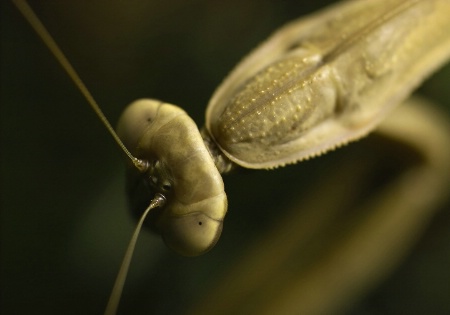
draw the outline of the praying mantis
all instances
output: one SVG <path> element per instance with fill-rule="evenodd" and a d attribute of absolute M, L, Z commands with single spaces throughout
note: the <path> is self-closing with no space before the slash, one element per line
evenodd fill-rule
<path fill-rule="evenodd" d="M 48 193 L 54 194 L 56 189 L 56 192 L 60 192 L 61 193 L 59 186 L 61 185 L 61 182 L 65 183 L 78 180 L 77 179 L 78 167 L 75 167 L 70 164 L 75 162 L 73 162 L 73 158 L 66 160 L 65 159 L 61 160 L 55 157 L 56 156 L 60 156 L 60 147 L 63 139 L 62 139 L 64 135 L 64 130 L 66 122 L 65 120 L 64 123 L 60 126 L 59 126 L 57 134 L 55 136 L 55 132 L 54 128 L 49 128 L 54 137 L 56 137 L 58 151 L 53 152 L 52 158 L 48 157 L 47 156 L 47 160 L 51 161 L 51 163 L 47 162 L 47 164 L 56 164 L 58 170 L 54 173 L 59 174 L 59 175 L 54 178 L 52 179 L 57 182 L 53 187 Z M 32 158 L 34 154 L 29 153 L 30 149 L 26 150 L 25 149 L 22 153 L 17 155 L 19 157 L 25 158 L 25 160 L 17 160 L 17 162 L 21 162 L 17 168 L 19 170 L 19 174 L 20 176 L 20 171 L 24 172 L 27 175 L 32 175 L 24 177 L 31 180 L 33 184 L 39 186 L 39 183 L 33 183 L 41 178 L 42 173 L 36 172 L 36 170 L 41 170 L 39 169 L 44 168 L 45 170 L 44 166 L 37 168 L 32 171 L 28 170 L 29 164 L 30 163 L 29 158 Z M 264 218 L 261 217 L 263 216 L 250 216 L 247 222 L 246 223 L 242 223 L 243 219 L 242 218 L 240 224 L 243 224 L 243 230 L 247 230 L 249 222 L 253 221 L 258 223 L 263 226 L 264 226 L 268 227 L 270 222 L 264 222 Z M 92 191 L 96 185 L 93 185 L 94 187 L 89 187 L 89 185 L 94 183 L 90 183 L 92 175 L 90 175 L 83 180 L 81 179 L 78 179 L 80 185 L 84 186 L 88 186 L 85 188 L 89 188 L 89 192 L 85 191 L 85 194 L 91 194 L 90 196 L 92 196 Z M 156 251 L 154 247 L 152 250 L 152 257 L 150 258 L 149 259 L 147 255 L 147 260 L 153 261 L 153 265 L 157 264 L 155 260 L 154 256 L 157 256 L 153 253 L 160 251 L 162 251 L 161 247 L 157 247 L 161 245 L 155 245 L 156 249 Z M 59 217 L 64 217 L 64 219 L 60 219 L 63 221 L 68 220 L 67 215 L 62 209 L 59 209 L 60 210 L 56 213 L 51 212 L 53 213 L 51 214 L 56 215 Z M 249 191 L 253 190 L 256 195 L 257 200 L 253 200 L 253 202 L 258 202 L 261 193 L 255 188 L 251 188 L 247 186 L 249 185 L 244 185 Z M 189 261 L 181 260 L 184 265 L 188 265 L 183 268 L 186 268 L 184 272 L 188 272 L 190 271 L 186 269 L 192 268 L 196 268 L 192 266 L 196 263 L 193 263 Z M 103 233 L 103 229 L 101 228 L 105 226 L 105 221 L 103 220 L 99 224 L 94 227 L 100 231 L 97 233 Z M 63 173 L 70 172 L 71 168 L 72 170 L 71 176 L 69 176 L 66 180 L 62 179 L 62 181 L 58 176 L 65 176 L 60 174 Z M 34 206 L 33 208 L 36 209 L 43 210 L 44 212 L 38 212 L 39 216 L 43 216 L 45 215 L 45 207 Z M 301 170 L 296 177 L 297 178 L 305 174 L 305 170 L 302 166 L 297 167 L 302 169 Z M 62 116 L 66 117 L 66 121 L 68 114 L 66 111 L 65 107 L 76 107 L 74 106 L 69 106 L 65 105 L 64 107 L 64 111 Z M 33 135 L 37 137 L 37 138 L 33 140 L 29 139 L 31 143 L 40 139 L 39 134 L 34 133 L 36 134 Z M 20 221 L 27 222 L 32 222 L 29 217 L 25 217 Z M 34 115 L 30 115 L 31 120 L 36 120 L 36 117 L 40 117 L 36 115 L 33 111 Z M 320 163 L 318 162 L 312 161 L 307 163 L 310 168 L 312 163 L 313 166 L 316 163 Z M 43 132 L 38 130 L 40 130 L 41 129 L 40 128 L 36 128 L 31 128 L 31 132 L 33 131 L 38 132 L 36 131 Z M 108 262 L 104 262 L 104 264 L 108 264 L 114 265 L 113 267 L 117 265 L 117 263 Z M 61 104 L 61 102 L 66 102 L 66 97 L 64 97 L 60 102 L 56 102 L 56 103 Z M 72 257 L 76 256 L 74 252 L 71 252 L 68 257 Z M 73 144 L 69 145 L 71 153 L 72 155 L 73 149 Z M 87 166 L 90 163 L 86 163 L 86 168 L 92 171 L 92 167 Z M 288 173 L 291 173 L 293 168 L 291 168 L 291 170 L 284 171 L 285 173 L 286 171 L 287 175 L 291 175 Z M 145 268 L 151 268 L 152 263 L 145 265 Z M 111 214 L 108 212 L 107 214 L 108 220 L 111 220 Z M 247 197 L 250 193 L 247 191 L 243 198 L 247 198 Z M 172 102 L 175 103 L 184 104 L 184 101 L 175 102 L 175 100 Z M 34 202 L 38 202 L 37 198 L 33 198 L 33 204 L 36 205 Z M 66 207 L 66 204 L 61 202 L 61 207 L 62 208 Z M 14 143 L 24 143 L 24 140 L 20 141 L 20 139 Z M 199 282 L 200 284 L 202 280 L 197 278 L 194 282 Z M 210 263 L 209 266 L 214 265 L 214 258 Z M 264 180 L 267 184 L 265 185 L 270 186 L 270 179 L 268 184 L 267 181 L 269 180 Z M 77 131 L 75 133 L 79 132 L 79 126 L 80 128 L 79 124 L 77 127 Z M 50 145 L 47 147 L 51 148 L 57 145 Z M 105 155 L 111 155 L 115 154 L 110 152 Z M 74 201 L 78 203 L 79 202 L 78 197 Z M 31 213 L 33 214 L 31 215 L 37 215 L 36 211 Z M 129 305 L 130 309 L 134 310 L 133 306 Z M 239 181 L 243 181 L 244 180 L 241 176 Z M 103 265 L 99 268 L 108 268 Z M 39 107 L 39 110 L 41 110 L 44 105 Z M 261 39 L 264 38 L 264 34 L 261 35 Z M 123 106 L 126 102 L 124 102 L 119 106 Z M 271 180 L 277 183 L 278 183 L 278 180 Z M 89 198 L 88 196 L 84 196 L 81 198 Z M 98 145 L 97 141 L 96 143 L 91 146 Z M 250 174 L 249 176 L 258 176 L 256 175 Z M 235 186 L 233 185 L 237 185 L 240 183 L 236 183 L 231 185 Z M 56 228 L 55 226 L 50 225 L 50 227 Z M 76 230 L 76 226 L 73 226 L 73 229 Z M 113 240 L 107 240 L 112 243 L 113 243 Z M 242 247 L 241 250 L 245 250 L 245 247 Z M 87 116 L 87 114 L 87 109 L 85 114 L 82 114 Z M 103 140 L 100 142 L 105 142 L 108 140 Z M 317 168 L 318 170 L 322 167 L 318 166 Z M 22 177 L 19 176 L 18 179 L 21 180 Z M 285 207 L 286 203 L 282 201 L 280 203 L 285 203 L 284 205 Z M 244 216 L 246 214 L 242 213 L 240 215 Z M 170 273 L 169 269 L 167 269 L 167 273 Z M 241 190 L 242 190 L 242 185 L 241 188 L 235 188 Z M 105 165 L 101 167 L 103 167 L 107 168 L 107 166 Z M 277 212 L 275 211 L 277 210 L 272 210 L 273 208 L 269 210 Z M 20 242 L 20 238 L 19 240 L 16 240 L 16 242 Z M 229 247 L 225 249 L 230 250 L 230 246 Z M 167 297 L 168 301 L 170 300 L 170 297 Z M 10 245 L 12 249 L 13 244 L 10 244 Z M 56 117 L 52 116 L 52 120 Z M 87 140 L 83 140 L 83 144 L 85 141 L 89 141 Z M 95 159 L 96 160 L 99 156 L 96 156 Z M 265 175 L 261 175 L 263 179 Z M 278 191 L 281 189 L 278 189 L 277 193 L 281 193 Z M 180 258 L 172 258 L 176 260 Z M 216 265 L 217 263 L 217 257 L 215 263 Z M 203 263 L 198 263 L 200 264 L 196 266 L 199 266 Z M 155 291 L 159 288 L 155 287 Z M 159 306 L 155 306 L 156 310 Z M 135 97 L 137 96 L 133 96 L 130 100 Z M 234 204 L 235 205 L 237 204 L 237 200 Z M 46 234 L 44 232 L 44 239 Z M 66 136 L 70 137 L 67 133 Z M 231 224 L 232 223 L 227 223 L 227 225 Z M 143 280 L 139 279 L 138 282 Z M 39 126 L 41 126 L 41 123 L 39 123 Z M 87 136 L 88 139 L 91 136 Z M 106 195 L 109 192 L 105 192 Z M 280 201 L 278 200 L 277 201 L 278 204 Z M 114 204 L 117 202 L 111 202 Z M 95 212 L 95 209 L 91 210 Z M 108 209 L 109 212 L 112 209 Z M 234 241 L 238 241 L 236 238 Z M 56 242 L 53 239 L 52 242 Z M 226 241 L 225 239 L 225 244 L 227 244 Z M 18 167 L 21 165 L 23 167 Z M 169 279 L 171 278 L 168 275 Z M 104 160 L 102 159 L 100 158 L 100 160 Z M 35 229 L 38 227 L 34 227 Z M 206 264 L 205 262 L 202 264 Z M 160 97 L 163 98 L 163 96 Z M 312 176 L 312 174 L 309 175 Z M 25 182 L 24 185 L 26 185 Z M 43 198 L 42 195 L 41 198 Z M 31 230 L 33 230 L 32 227 Z M 116 233 L 116 231 L 113 232 Z M 66 242 L 63 243 L 66 244 Z M 221 79 L 216 79 L 219 80 Z M 205 98 L 207 97 L 206 95 Z M 45 114 L 40 114 L 43 115 Z M 73 115 L 68 115 L 71 116 Z M 106 164 L 109 162 L 105 163 Z M 28 207 L 23 207 L 26 208 Z M 45 240 L 48 241 L 50 240 Z M 88 241 L 91 242 L 93 241 Z M 51 243 L 54 244 L 56 243 Z M 138 257 L 137 260 L 139 259 Z M 143 261 L 145 260 L 144 258 Z M 214 267 L 209 267 L 212 268 Z M 76 279 L 71 279 L 74 280 Z"/>

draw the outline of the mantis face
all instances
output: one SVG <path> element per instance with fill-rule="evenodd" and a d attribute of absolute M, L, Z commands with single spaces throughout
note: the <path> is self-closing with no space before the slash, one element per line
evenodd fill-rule
<path fill-rule="evenodd" d="M 150 165 L 148 171 L 142 174 L 131 165 L 130 175 L 131 179 L 130 188 L 132 207 L 142 206 L 136 199 L 143 198 L 139 194 L 144 194 L 144 208 L 157 191 L 167 197 L 167 202 L 160 212 L 151 218 L 151 227 L 161 234 L 166 244 L 179 253 L 188 256 L 192 256 L 201 254 L 212 248 L 217 241 L 222 230 L 223 219 L 227 208 L 227 202 L 222 179 L 209 153 L 206 148 L 195 124 L 184 111 L 177 107 L 157 101 L 147 100 L 140 100 L 130 105 L 122 115 L 117 128 L 118 134 L 135 157 L 145 159 Z M 148 188 L 143 192 L 136 192 L 138 186 L 144 186 Z"/>

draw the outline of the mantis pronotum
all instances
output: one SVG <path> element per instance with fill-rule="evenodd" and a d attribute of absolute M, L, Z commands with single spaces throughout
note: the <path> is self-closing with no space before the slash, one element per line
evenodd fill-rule
<path fill-rule="evenodd" d="M 76 196 L 77 199 L 74 199 L 72 203 L 79 202 L 77 198 L 89 198 L 88 196 L 84 196 L 84 194 L 93 194 L 92 189 L 96 190 L 95 187 L 88 187 L 85 182 L 92 179 L 92 175 L 90 175 L 84 179 L 78 179 L 77 183 L 77 176 L 81 176 L 78 172 L 79 167 L 75 167 L 70 163 L 75 163 L 75 158 L 65 159 L 64 157 L 60 159 L 55 158 L 55 156 L 62 156 L 61 151 L 64 149 L 60 147 L 64 145 L 61 141 L 68 141 L 65 139 L 69 138 L 71 139 L 73 133 L 79 132 L 78 130 L 73 132 L 69 132 L 64 136 L 63 131 L 64 133 L 64 128 L 69 128 L 65 125 L 68 124 L 67 117 L 71 117 L 74 115 L 66 112 L 73 109 L 78 105 L 71 105 L 67 104 L 67 95 L 58 101 L 54 100 L 52 101 L 48 101 L 43 104 L 39 106 L 39 111 L 43 111 L 46 110 L 44 107 L 49 105 L 46 103 L 57 103 L 59 108 L 60 104 L 65 104 L 63 113 L 61 120 L 65 119 L 66 121 L 60 125 L 55 125 L 58 127 L 49 127 L 50 131 L 52 132 L 52 136 L 56 138 L 57 143 L 53 145 L 48 145 L 49 148 L 57 147 L 58 149 L 57 151 L 53 152 L 50 156 L 46 156 L 43 160 L 51 161 L 51 163 L 47 162 L 47 164 L 39 164 L 39 166 L 36 170 L 35 168 L 29 169 L 31 167 L 30 164 L 36 163 L 37 158 L 41 155 L 44 155 L 39 150 L 42 146 L 39 141 L 39 146 L 36 146 L 36 148 L 30 147 L 29 146 L 27 150 L 22 147 L 27 145 L 27 143 L 37 143 L 43 135 L 41 135 L 37 132 L 42 132 L 46 131 L 41 129 L 43 128 L 32 127 L 30 131 L 31 136 L 25 135 L 27 138 L 23 139 L 19 138 L 14 141 L 15 144 L 20 143 L 21 147 L 16 148 L 17 152 L 16 151 L 17 155 L 16 162 L 20 165 L 14 168 L 17 176 L 16 180 L 20 181 L 20 184 L 23 186 L 29 185 L 29 183 L 32 183 L 34 188 L 32 192 L 37 190 L 37 195 L 29 194 L 26 189 L 22 188 L 22 190 L 16 185 L 11 184 L 12 187 L 19 191 L 24 191 L 24 194 L 28 196 L 34 196 L 33 201 L 33 207 L 29 206 L 22 205 L 15 210 L 15 211 L 24 215 L 24 218 L 20 222 L 25 222 L 24 226 L 28 228 L 27 232 L 33 234 L 33 229 L 39 228 L 43 224 L 35 224 L 34 220 L 30 220 L 30 216 L 39 214 L 39 215 L 44 217 L 47 221 L 49 217 L 51 218 L 55 216 L 61 219 L 60 223 L 63 222 L 69 224 L 68 216 L 75 212 L 81 217 L 83 215 L 79 212 L 81 209 L 76 211 L 67 209 L 70 205 L 66 205 L 66 203 L 71 203 L 65 195 L 60 187 L 61 183 L 59 182 L 56 185 L 49 187 L 47 191 L 40 191 L 41 187 L 36 188 L 36 186 L 40 186 L 41 184 L 39 180 L 48 176 L 56 176 L 54 175 L 47 175 L 47 170 L 51 169 L 49 167 L 56 164 L 59 175 L 53 178 L 54 181 L 63 181 L 65 185 L 66 182 L 74 182 L 81 186 L 85 186 L 92 192 L 85 192 L 82 197 Z M 49 200 L 55 200 L 53 196 L 56 193 L 62 194 L 60 202 L 56 201 L 52 201 L 55 203 L 51 209 L 55 209 L 55 211 L 50 211 L 49 206 L 43 203 L 39 206 L 41 200 L 46 198 L 46 194 L 49 194 Z M 44 237 L 41 243 L 38 238 L 34 240 L 40 245 L 31 243 L 33 247 L 42 246 L 42 242 L 49 242 L 55 246 L 56 242 L 54 239 L 48 239 L 51 237 Z M 116 267 L 118 263 L 110 262 L 103 262 L 100 268 L 111 268 L 111 275 Z M 308 172 L 305 170 L 306 166 L 298 166 L 297 168 L 301 168 L 301 169 L 296 177 L 295 181 L 297 181 L 299 177 L 305 176 L 305 172 Z M 33 121 L 39 121 L 37 126 L 42 126 L 40 120 L 36 119 L 40 116 L 34 111 L 29 114 Z M 90 162 L 98 165 L 98 159 L 103 161 L 107 158 L 101 158 L 101 153 L 98 154 L 100 155 L 93 158 L 89 158 Z M 99 229 L 98 233 L 104 237 L 104 223 L 99 223 L 95 226 Z M 13 248 L 18 248 L 22 249 L 24 244 L 21 243 L 20 239 L 17 239 L 18 244 L 14 245 L 14 243 L 7 244 Z M 252 219 L 255 221 L 264 220 L 260 215 L 260 217 L 252 215 L 248 220 L 248 223 Z M 242 216 L 246 215 L 241 211 L 233 209 L 235 217 Z M 185 98 L 180 100 L 176 99 L 173 100 L 173 103 L 177 103 L 181 104 L 188 103 Z M 136 97 L 138 95 L 131 95 L 130 98 L 122 102 L 119 102 L 121 106 Z M 158 97 L 170 100 L 172 100 L 172 98 L 165 97 L 164 93 L 158 94 L 156 93 Z M 314 167 L 318 162 L 312 161 L 307 163 L 309 167 Z M 70 143 L 68 146 L 68 150 L 70 150 L 73 155 L 73 146 L 76 144 Z M 72 250 L 69 255 L 71 262 L 76 256 Z M 247 196 L 250 194 L 249 191 L 253 191 L 253 188 L 248 188 L 248 185 L 243 185 L 248 189 L 247 194 L 244 198 L 248 198 Z M 24 132 L 30 123 L 25 123 L 26 126 L 20 128 L 20 132 Z M 255 41 L 255 43 L 260 40 L 263 39 L 268 31 L 263 33 L 259 39 Z M 59 176 L 64 176 L 64 174 L 71 174 L 67 179 L 61 179 Z M 86 207 L 87 208 L 91 208 L 91 206 L 86 206 L 84 203 L 81 208 L 87 211 Z M 56 120 L 56 123 L 59 123 L 57 118 L 52 115 L 51 118 L 52 120 Z M 146 91 L 144 95 L 153 95 L 154 93 Z M 183 261 L 184 264 L 196 264 L 189 261 Z M 21 172 L 25 172 L 24 173 L 29 176 L 22 177 L 20 176 Z M 29 209 L 33 209 L 31 213 L 23 211 L 25 209 Z M 86 134 L 90 134 L 90 129 L 89 132 L 82 135 L 87 138 L 91 138 L 91 136 L 86 136 Z M 170 71 L 172 70 L 167 70 L 167 72 L 171 72 L 170 76 L 178 77 Z M 45 255 L 41 256 L 37 256 L 39 261 L 45 257 Z M 72 279 L 75 289 L 77 286 L 75 280 L 77 279 Z M 89 116 L 87 110 L 82 112 L 84 115 Z M 260 197 L 260 193 L 258 193 L 256 188 L 254 188 L 257 193 L 256 198 Z M 162 289 L 155 286 L 153 289 L 157 291 Z M 54 89 L 60 89 L 59 86 L 52 85 Z M 49 297 L 49 303 L 53 303 L 55 301 Z M 34 73 L 40 73 L 36 71 L 29 71 L 27 72 L 34 74 Z M 291 173 L 293 168 L 289 170 L 285 171 L 285 173 Z M 151 269 L 151 265 L 149 263 L 145 268 Z M 58 133 L 54 135 L 54 129 L 58 129 Z M 234 201 L 234 205 L 238 207 L 238 201 Z M 26 222 L 31 222 L 33 226 L 28 226 Z M 86 167 L 91 173 L 93 168 Z M 45 213 L 46 209 L 51 212 L 47 215 Z M 82 142 L 85 143 L 89 140 L 87 139 L 83 139 Z M 257 204 L 258 200 L 253 200 L 253 204 Z M 167 301 L 171 300 L 171 296 L 167 296 Z M 153 303 L 144 302 L 147 306 L 148 311 L 148 305 Z M 92 142 L 92 146 L 97 146 L 97 142 L 93 143 Z M 158 308 L 158 306 L 151 305 L 150 307 L 154 308 Z M 108 219 L 110 219 L 110 214 L 111 213 L 107 212 Z M 184 107 L 187 111 L 191 112 L 188 107 Z M 248 21 L 244 24 L 248 29 Z M 29 53 L 31 49 L 25 49 L 26 52 Z M 36 94 L 33 94 L 31 98 L 36 98 Z M 76 170 L 72 173 L 68 173 L 72 169 Z M 92 125 L 95 130 L 96 127 L 94 122 Z M 105 169 L 108 169 L 107 163 L 105 163 Z M 93 240 L 98 239 L 98 235 L 97 237 L 92 237 Z M 60 36 L 66 36 L 61 29 L 62 35 Z M 98 211 L 97 207 L 91 211 Z M 154 250 L 151 254 L 155 258 Z M 63 21 L 57 24 L 62 26 Z M 52 149 L 45 149 L 47 150 L 46 154 L 51 152 L 47 152 Z M 297 16 L 301 14 L 300 12 L 297 12 L 296 15 Z M 30 40 L 35 41 L 32 39 L 32 35 L 30 35 Z M 58 269 L 55 273 L 59 276 Z M 251 47 L 247 47 L 243 50 L 247 50 Z M 99 61 L 95 63 L 101 63 L 101 57 Z M 204 100 L 200 102 L 203 104 L 206 102 Z M 54 91 L 46 93 L 50 94 L 55 92 Z M 105 136 L 105 140 L 101 142 L 107 142 L 106 138 Z M 87 282 L 83 281 L 80 283 L 84 284 Z M 90 307 L 87 305 L 83 305 L 83 307 Z M 205 100 L 209 93 L 206 93 Z M 55 72 L 60 70 L 55 68 Z M 270 181 L 270 179 L 265 179 L 265 181 Z M 81 258 L 81 260 L 85 260 L 87 258 Z M 220 80 L 220 74 L 217 79 Z M 188 81 L 193 81 L 192 79 L 188 79 Z M 19 131 L 14 131 L 17 132 L 20 137 Z M 26 177 L 26 183 L 23 182 Z M 74 225 L 75 229 L 75 223 L 69 223 Z M 59 233 L 55 233 L 57 235 L 62 235 Z M 167 269 L 167 272 L 170 272 L 170 269 Z M 39 308 L 37 305 L 33 308 Z M 13 83 L 17 84 L 16 82 L 12 80 Z M 81 101 L 75 102 L 80 104 Z M 43 73 L 47 73 L 44 69 Z M 32 103 L 36 103 L 35 99 Z M 199 106 L 197 107 L 203 108 L 203 106 Z M 314 171 L 310 171 L 311 173 L 315 173 Z M 278 182 L 278 180 L 272 180 L 273 181 Z M 234 188 L 226 188 L 229 190 Z M 112 239 L 108 241 L 114 242 Z M 118 249 L 120 253 L 122 249 Z M 144 284 L 142 285 L 148 286 L 148 284 Z M 98 306 L 99 310 L 102 306 Z M 29 137 L 35 137 L 37 138 L 28 138 Z M 25 160 L 20 160 L 21 157 Z M 40 170 L 44 173 L 39 173 Z M 251 203 L 246 204 L 251 206 Z M 232 223 L 227 223 L 228 226 Z M 85 254 L 85 257 L 90 256 Z M 200 281 L 197 276 L 197 281 Z M 107 101 L 105 102 L 108 103 L 109 108 L 109 102 Z M 249 223 L 244 224 L 248 226 Z M 44 236 L 50 234 L 43 234 Z M 40 255 L 45 254 L 41 252 Z M 61 255 L 60 257 L 59 261 L 61 261 Z M 219 15 L 224 13 L 220 12 Z M 235 59 L 231 64 L 236 61 Z M 226 246 L 226 239 L 225 242 L 225 248 Z M 202 261 L 206 264 L 205 260 Z M 123 80 L 127 82 L 129 80 Z M 105 103 L 103 100 L 101 103 Z M 22 107 L 26 107 L 23 104 Z M 31 107 L 34 109 L 37 107 Z M 6 117 L 3 114 L 2 117 Z M 77 127 L 79 129 L 79 123 Z M 54 124 L 49 126 L 55 126 Z M 84 126 L 82 129 L 86 129 Z M 87 130 L 81 130 L 84 132 Z M 24 151 L 20 151 L 22 148 Z M 107 153 L 112 155 L 113 153 Z M 87 162 L 86 165 L 90 165 Z M 261 175 L 263 177 L 267 175 Z M 108 191 L 104 192 L 108 194 Z M 109 208 L 108 211 L 112 211 Z M 115 234 L 115 231 L 111 232 Z M 49 233 L 48 231 L 43 233 Z M 88 241 L 92 243 L 92 240 Z M 135 260 L 139 261 L 139 258 Z M 40 279 L 38 276 L 36 279 Z M 16 103 L 17 101 L 11 102 Z M 237 213 L 242 212 L 239 214 L 235 214 Z M 77 285 L 80 286 L 85 286 L 83 285 Z M 28 36 L 27 34 L 23 36 Z M 224 70 L 226 73 L 226 68 Z M 80 69 L 81 73 L 83 71 Z M 151 85 L 150 83 L 146 85 Z M 45 115 L 44 113 L 40 115 Z M 197 119 L 200 121 L 202 119 Z M 97 161 L 93 163 L 92 161 Z M 14 285 L 12 289 L 14 290 Z M 58 286 L 53 286 L 54 288 Z M 30 288 L 35 288 L 34 286 Z M 49 293 L 45 295 L 50 295 Z M 289 17 L 293 18 L 294 16 Z M 235 58 L 238 59 L 238 56 Z M 29 94 L 32 94 L 30 91 Z M 11 182 L 14 183 L 14 180 Z M 268 222 L 265 224 L 268 225 Z M 125 235 L 122 237 L 125 238 Z M 88 282 L 91 283 L 91 280 Z M 30 307 L 33 307 L 31 304 Z M 150 20 L 150 18 L 146 18 Z M 223 72 L 221 75 L 223 76 Z M 31 102 L 27 102 L 27 104 L 29 103 Z M 9 114 L 9 112 L 5 112 Z M 320 166 L 317 168 L 321 168 Z M 243 180 L 242 178 L 239 180 Z M 113 194 L 112 192 L 110 196 Z M 103 220 L 100 222 L 104 222 Z M 261 18 L 261 16 L 258 17 Z M 197 101 L 194 102 L 197 103 Z M 61 164 L 58 163 L 61 162 Z M 70 188 L 67 189 L 70 190 Z M 276 210 L 270 209 L 276 211 Z M 52 227 L 52 225 L 49 226 Z M 115 229 L 121 229 L 120 228 Z M 28 260 L 28 258 L 25 259 Z M 280 24 L 282 23 L 277 23 Z M 170 90 L 172 89 L 167 89 Z M 73 96 L 76 97 L 78 96 Z M 21 115 L 24 116 L 26 115 Z M 77 151 L 79 150 L 74 150 Z M 254 175 L 249 175 L 252 176 Z M 235 184 L 230 184 L 233 185 Z M 94 186 L 96 185 L 91 185 Z M 238 189 L 240 188 L 235 188 Z M 51 193 L 51 198 L 50 196 Z M 23 233 L 18 233 L 21 234 Z M 232 243 L 227 243 L 230 244 Z M 158 246 L 160 245 L 155 245 Z M 148 258 L 151 259 L 153 258 Z M 204 258 L 207 259 L 209 258 Z M 94 273 L 97 274 L 99 273 Z M 58 279 L 60 278 L 55 278 Z M 143 281 L 145 280 L 140 280 Z"/>

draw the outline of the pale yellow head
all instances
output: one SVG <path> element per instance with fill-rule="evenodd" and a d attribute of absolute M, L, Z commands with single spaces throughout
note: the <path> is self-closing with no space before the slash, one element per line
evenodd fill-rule
<path fill-rule="evenodd" d="M 147 190 L 148 197 L 157 192 L 166 196 L 167 201 L 163 209 L 149 216 L 151 227 L 160 234 L 168 246 L 180 254 L 187 256 L 199 255 L 209 250 L 214 246 L 221 234 L 223 221 L 227 208 L 227 201 L 222 179 L 207 149 L 195 124 L 179 107 L 153 100 L 139 100 L 130 105 L 125 111 L 120 119 L 117 130 L 120 137 L 132 154 L 140 159 L 149 161 L 150 168 L 146 173 L 141 174 L 130 165 L 131 185 L 139 185 Z M 136 194 L 131 187 L 130 200 L 133 206 L 139 207 L 144 205 L 132 199 L 142 200 L 141 192 Z"/>

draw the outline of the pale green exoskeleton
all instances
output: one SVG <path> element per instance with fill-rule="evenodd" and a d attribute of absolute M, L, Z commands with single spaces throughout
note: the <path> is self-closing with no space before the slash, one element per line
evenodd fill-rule
<path fill-rule="evenodd" d="M 139 100 L 124 112 L 117 132 L 134 155 L 156 165 L 144 179 L 148 187 L 173 196 L 174 207 L 168 204 L 157 224 L 159 230 L 170 246 L 185 254 L 192 255 L 203 253 L 216 242 L 226 210 L 226 201 L 222 183 L 212 162 L 216 160 L 219 170 L 225 171 L 230 168 L 223 165 L 226 159 L 246 168 L 273 168 L 300 161 L 318 155 L 366 135 L 428 75 L 447 60 L 450 53 L 450 21 L 445 14 L 436 13 L 450 11 L 449 1 L 352 1 L 286 25 L 242 61 L 215 92 L 207 108 L 206 116 L 205 145 L 201 141 L 197 128 L 181 109 L 157 101 Z M 173 191 L 168 192 L 158 184 L 166 181 Z M 192 215 L 204 217 L 192 221 Z M 176 229 L 169 227 L 172 223 L 177 225 Z M 186 226 L 181 224 L 181 220 L 186 220 Z"/>
<path fill-rule="evenodd" d="M 207 106 L 205 127 L 200 131 L 183 110 L 173 105 L 154 100 L 139 100 L 129 106 L 119 121 L 118 134 L 131 154 L 128 188 L 133 209 L 141 213 L 154 198 L 152 207 L 161 206 L 149 213 L 149 224 L 161 235 L 168 246 L 183 255 L 194 256 L 206 252 L 215 245 L 220 235 L 227 208 L 227 201 L 220 173 L 225 173 L 235 166 L 257 169 L 275 168 L 294 163 L 319 155 L 362 137 L 371 131 L 429 75 L 448 60 L 450 53 L 450 0 L 399 1 L 359 0 L 344 2 L 313 15 L 292 22 L 281 28 L 240 63 L 216 90 Z M 421 106 L 411 105 L 412 111 L 399 112 L 405 119 L 394 118 L 381 127 L 383 132 L 407 133 L 406 129 L 398 129 L 397 125 L 417 125 L 430 132 L 439 146 L 446 142 L 441 133 L 428 124 L 419 125 Z M 206 313 L 232 312 L 238 303 L 222 292 L 198 309 Z M 251 309 L 256 313 L 275 311 L 288 314 L 292 312 L 288 305 L 296 298 L 294 289 L 292 297 L 287 294 L 272 303 L 272 308 L 261 306 L 261 310 Z M 321 303 L 312 298 L 297 308 L 307 308 L 303 313 L 319 313 Z M 449 157 L 446 147 L 435 160 L 435 151 L 430 152 L 430 160 L 437 165 Z M 326 297 L 330 299 L 340 293 L 337 289 Z M 423 145 L 420 139 L 414 139 L 413 144 Z M 257 284 L 246 289 L 257 291 Z M 234 287 L 245 288 L 248 282 Z M 308 309 L 309 302 L 316 306 Z"/>
<path fill-rule="evenodd" d="M 175 106 L 151 100 L 140 100 L 129 106 L 125 111 L 118 124 L 118 133 L 127 148 L 131 148 L 134 156 L 148 161 L 150 166 L 145 173 L 137 172 L 135 167 L 131 165 L 129 184 L 130 195 L 133 206 L 145 209 L 155 193 L 160 193 L 166 196 L 167 202 L 162 212 L 151 218 L 155 228 L 162 236 L 166 244 L 181 254 L 191 256 L 203 253 L 212 247 L 219 238 L 222 228 L 222 224 L 227 207 L 227 200 L 222 179 L 207 148 L 204 144 L 201 136 L 195 124 L 182 109 Z"/>

